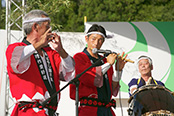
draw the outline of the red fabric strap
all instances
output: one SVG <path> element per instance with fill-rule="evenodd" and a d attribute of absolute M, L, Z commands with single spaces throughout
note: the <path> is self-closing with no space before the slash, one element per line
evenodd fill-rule
<path fill-rule="evenodd" d="M 110 107 L 114 107 L 115 109 L 116 105 L 116 101 L 113 99 L 108 103 L 100 101 L 101 100 L 94 98 L 90 98 L 84 97 L 80 99 L 80 105 L 83 105 L 97 107 L 106 107 L 106 108 Z"/>
<path fill-rule="evenodd" d="M 46 108 L 51 109 L 56 111 L 57 109 L 57 107 L 55 106 L 47 105 L 46 104 L 44 108 L 41 104 L 40 104 L 37 102 L 32 102 L 20 101 L 18 104 L 18 105 L 20 109 L 20 110 L 28 108 L 32 108 L 36 107 L 40 109 Z"/>

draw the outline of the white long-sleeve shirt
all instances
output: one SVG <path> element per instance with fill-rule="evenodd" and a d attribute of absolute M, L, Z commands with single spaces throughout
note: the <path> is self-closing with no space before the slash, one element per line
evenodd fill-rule
<path fill-rule="evenodd" d="M 122 73 L 122 71 L 115 71 L 115 69 L 112 77 L 113 81 L 117 82 L 121 79 Z M 104 75 L 106 73 L 111 66 L 109 63 L 106 63 L 101 66 L 102 72 Z"/>
<path fill-rule="evenodd" d="M 30 45 L 24 46 L 17 46 L 14 50 L 12 54 L 11 66 L 13 69 L 15 73 L 17 73 L 21 74 L 28 70 L 28 67 L 29 69 L 31 63 L 30 62 L 30 57 L 33 53 L 37 52 L 31 43 Z M 63 74 L 64 75 L 59 78 L 62 80 L 69 81 L 74 78 L 75 72 L 74 66 L 74 62 L 72 58 L 68 55 L 69 56 L 63 59 L 62 57 L 61 63 L 59 68 L 60 70 L 59 69 L 59 74 Z M 48 78 L 49 78 L 48 72 L 46 66 L 47 68 L 47 65 L 44 54 L 43 57 L 41 55 L 42 62 L 43 60 L 44 67 L 45 67 Z M 51 83 L 49 79 L 50 85 Z M 62 77 L 64 78 L 61 78 Z"/>

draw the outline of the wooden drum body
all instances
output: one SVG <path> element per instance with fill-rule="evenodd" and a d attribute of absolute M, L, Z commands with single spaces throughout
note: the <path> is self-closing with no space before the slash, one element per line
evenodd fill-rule
<path fill-rule="evenodd" d="M 145 85 L 147 86 L 143 86 L 136 91 L 130 98 L 129 101 L 128 99 L 129 105 L 128 114 L 131 116 L 174 116 L 174 97 L 172 92 L 163 86 L 159 85 Z"/>

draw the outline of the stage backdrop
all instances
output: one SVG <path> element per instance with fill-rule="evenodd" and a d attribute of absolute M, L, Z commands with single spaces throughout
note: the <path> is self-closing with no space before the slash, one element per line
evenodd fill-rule
<path fill-rule="evenodd" d="M 166 84 L 165 85 L 166 87 L 172 91 L 174 91 L 174 54 L 174 22 L 87 22 L 86 25 L 86 32 L 90 26 L 95 23 L 99 24 L 103 26 L 104 26 L 107 31 L 107 33 L 111 38 L 107 39 L 101 49 L 108 49 L 114 51 L 118 53 L 122 53 L 123 51 L 128 54 L 128 58 L 135 61 L 135 63 L 127 63 L 123 71 L 123 73 L 121 81 L 121 88 L 122 98 L 128 98 L 128 84 L 133 77 L 137 77 L 138 78 L 139 76 L 136 63 L 137 59 L 140 55 L 147 55 L 151 57 L 153 61 L 153 65 L 154 69 L 153 68 L 152 76 L 156 79 L 161 81 Z"/>

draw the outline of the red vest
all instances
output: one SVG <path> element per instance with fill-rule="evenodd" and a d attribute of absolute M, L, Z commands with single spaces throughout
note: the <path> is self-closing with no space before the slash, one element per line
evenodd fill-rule
<path fill-rule="evenodd" d="M 94 86 L 94 81 L 96 73 L 96 68 L 94 67 L 90 69 L 84 74 L 79 78 L 80 83 L 79 88 L 79 99 L 83 97 L 88 97 L 94 95 L 94 96 L 97 95 L 97 88 L 98 87 Z M 85 70 L 92 65 L 92 64 L 89 58 L 84 52 L 81 52 L 74 55 L 75 65 L 76 75 L 81 73 Z M 94 107 L 87 106 L 83 107 L 79 107 L 79 116 L 97 116 L 97 107 Z M 111 67 L 107 72 L 111 93 L 112 95 L 112 80 L 113 70 Z M 75 100 L 76 89 L 75 85 L 71 84 L 70 87 L 70 98 L 74 100 Z M 113 116 L 115 116 L 115 114 L 114 113 L 111 109 Z M 106 62 L 106 59 L 104 59 L 104 62 Z"/>
<path fill-rule="evenodd" d="M 14 97 L 17 101 L 18 100 L 25 96 L 26 98 L 26 95 L 28 99 L 36 99 L 41 98 L 46 99 L 46 94 L 48 91 L 43 81 L 41 76 L 35 59 L 33 55 L 30 57 L 30 61 L 31 63 L 29 69 L 25 72 L 21 74 L 16 74 L 13 70 L 10 64 L 12 59 L 11 59 L 14 48 L 18 46 L 26 46 L 26 44 L 22 43 L 16 43 L 9 45 L 6 52 L 7 62 L 7 69 L 9 77 L 10 83 L 10 88 L 13 99 Z M 44 49 L 48 55 L 50 61 L 52 66 L 53 71 L 54 81 L 56 87 L 56 91 L 60 90 L 59 89 L 59 67 L 61 60 L 59 54 L 55 51 L 48 47 L 44 48 Z M 39 112 L 36 113 L 36 112 L 30 110 L 25 112 L 30 112 L 32 115 L 36 115 L 38 116 Z M 46 114 L 42 111 L 40 111 L 41 115 L 45 115 Z M 23 115 L 21 111 L 21 113 L 20 115 Z M 28 114 L 24 113 L 24 115 L 26 115 Z M 59 97 L 60 99 L 60 94 Z M 28 101 L 27 99 L 26 101 Z M 16 110 L 18 110 L 17 108 Z M 17 114 L 19 115 L 19 113 Z M 42 112 L 44 113 L 41 113 Z"/>

